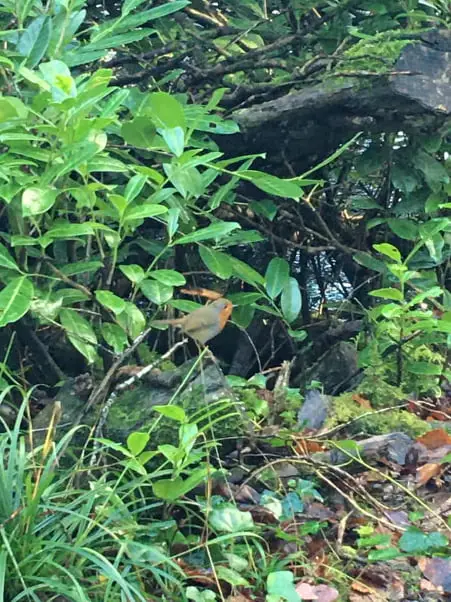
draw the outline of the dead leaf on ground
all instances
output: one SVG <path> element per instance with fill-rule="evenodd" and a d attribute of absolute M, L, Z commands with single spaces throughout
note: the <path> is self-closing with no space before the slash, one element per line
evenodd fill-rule
<path fill-rule="evenodd" d="M 226 602 L 251 602 L 251 599 L 247 597 L 242 594 L 235 594 L 237 595 L 233 595 L 226 598 Z"/>
<path fill-rule="evenodd" d="M 435 557 L 431 558 L 424 558 L 419 558 L 418 565 L 426 578 L 433 583 L 434 586 L 438 587 L 442 587 L 445 593 L 451 593 L 451 559 Z"/>
<path fill-rule="evenodd" d="M 429 480 L 440 475 L 443 469 L 443 465 L 434 463 L 427 463 L 417 469 L 417 476 L 416 480 L 417 482 L 416 486 L 419 487 L 426 484 Z"/>
<path fill-rule="evenodd" d="M 443 446 L 451 444 L 451 436 L 443 429 L 434 429 L 421 436 L 416 439 L 416 441 L 426 446 L 429 450 L 433 450 Z"/>
<path fill-rule="evenodd" d="M 313 453 L 320 452 L 325 450 L 325 446 L 316 441 L 311 439 L 307 439 L 302 437 L 302 438 L 295 438 L 296 444 L 296 450 L 298 454 L 303 455 L 310 455 Z"/>
<path fill-rule="evenodd" d="M 313 585 L 305 582 L 301 582 L 295 585 L 296 591 L 302 600 L 309 601 L 311 600 L 321 602 L 333 602 L 338 599 L 339 593 L 336 589 L 325 584 Z"/>
<path fill-rule="evenodd" d="M 362 408 L 367 410 L 371 410 L 372 408 L 371 404 L 369 400 L 363 396 L 359 394 L 353 394 L 352 399 L 358 403 Z"/>

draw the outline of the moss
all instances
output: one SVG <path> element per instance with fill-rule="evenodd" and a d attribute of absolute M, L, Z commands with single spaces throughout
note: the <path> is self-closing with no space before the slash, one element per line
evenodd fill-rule
<path fill-rule="evenodd" d="M 348 423 L 363 415 L 367 415 L 349 425 L 349 433 L 352 434 L 363 431 L 369 435 L 385 434 L 397 431 L 402 431 L 414 438 L 419 436 L 430 430 L 431 426 L 423 420 L 419 418 L 414 414 L 403 410 L 394 410 L 381 413 L 368 414 L 368 409 L 362 407 L 358 402 L 353 399 L 354 393 L 346 393 L 334 399 L 332 406 L 332 411 L 326 423 L 326 428 L 333 428 L 339 425 Z"/>

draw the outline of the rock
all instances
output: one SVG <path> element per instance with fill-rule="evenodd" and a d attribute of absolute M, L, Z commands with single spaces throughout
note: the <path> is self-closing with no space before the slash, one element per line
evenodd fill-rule
<path fill-rule="evenodd" d="M 304 402 L 298 413 L 298 423 L 301 428 L 305 427 L 316 430 L 322 427 L 328 415 L 328 411 L 330 406 L 330 400 L 328 396 L 322 394 L 317 390 L 308 390 L 305 396 Z"/>
<path fill-rule="evenodd" d="M 342 341 L 327 351 L 309 371 L 308 376 L 308 381 L 315 380 L 321 382 L 325 394 L 337 394 L 343 386 L 343 389 L 351 387 L 356 384 L 354 381 L 358 374 L 357 353 L 354 345 L 350 343 Z"/>

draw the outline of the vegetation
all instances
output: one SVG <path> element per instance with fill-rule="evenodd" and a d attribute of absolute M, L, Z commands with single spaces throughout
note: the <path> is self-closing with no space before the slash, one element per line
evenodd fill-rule
<path fill-rule="evenodd" d="M 272 1 L 132 0 L 95 4 L 79 0 L 0 0 L 0 76 L 0 415 L 0 598 L 7 602 L 57 600 L 298 601 L 426 599 L 426 589 L 449 595 L 451 512 L 443 494 L 449 492 L 451 455 L 451 228 L 450 89 L 446 75 L 451 11 L 447 0 Z M 234 302 L 232 318 L 207 350 L 165 334 L 153 320 L 187 312 L 220 295 Z"/>

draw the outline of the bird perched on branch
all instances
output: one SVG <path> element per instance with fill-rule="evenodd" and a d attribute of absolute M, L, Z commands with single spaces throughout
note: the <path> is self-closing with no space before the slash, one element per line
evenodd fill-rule
<path fill-rule="evenodd" d="M 154 321 L 153 324 L 167 324 L 180 327 L 184 333 L 203 345 L 222 331 L 231 315 L 233 307 L 232 302 L 224 298 L 219 298 L 210 304 L 200 308 L 180 318 L 159 320 Z"/>

